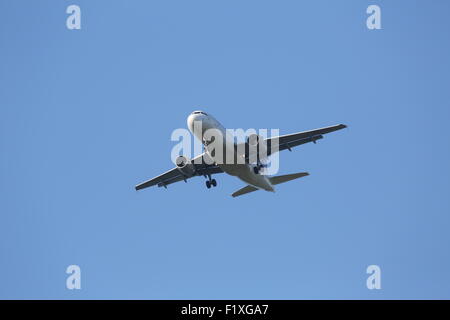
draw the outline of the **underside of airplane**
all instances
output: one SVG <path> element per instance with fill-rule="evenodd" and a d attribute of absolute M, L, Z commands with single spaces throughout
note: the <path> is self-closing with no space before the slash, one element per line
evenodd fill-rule
<path fill-rule="evenodd" d="M 342 124 L 285 135 L 267 138 L 259 136 L 248 137 L 244 144 L 237 144 L 234 140 L 230 143 L 226 138 L 227 131 L 214 117 L 202 111 L 195 111 L 189 115 L 187 122 L 189 130 L 201 141 L 205 148 L 205 152 L 191 159 L 180 155 L 176 160 L 176 167 L 160 175 L 135 186 L 136 191 L 152 186 L 165 187 L 176 182 L 184 181 L 197 176 L 202 176 L 206 178 L 205 184 L 208 189 L 217 186 L 217 181 L 211 177 L 222 172 L 234 176 L 248 184 L 231 195 L 236 197 L 259 190 L 275 192 L 275 185 L 306 176 L 310 173 L 304 172 L 275 176 L 264 175 L 264 160 L 280 151 L 287 150 L 291 151 L 294 147 L 311 142 L 316 143 L 316 141 L 322 139 L 324 134 L 347 128 Z M 234 162 L 230 162 L 218 157 L 217 152 L 211 148 L 212 143 L 206 139 L 208 130 L 215 130 L 220 138 L 216 137 L 215 142 L 221 142 L 224 152 L 232 152 L 234 156 Z M 196 130 L 197 123 L 201 126 L 202 130 Z"/>

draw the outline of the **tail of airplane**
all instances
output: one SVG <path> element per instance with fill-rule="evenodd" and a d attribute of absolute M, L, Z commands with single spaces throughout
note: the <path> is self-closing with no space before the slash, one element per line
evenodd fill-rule
<path fill-rule="evenodd" d="M 269 179 L 271 183 L 271 184 L 275 185 L 279 184 L 296 179 L 309 175 L 309 173 L 305 172 L 300 172 L 302 173 L 298 173 L 283 175 L 271 177 Z M 255 191 L 260 190 L 254 186 L 248 185 L 233 193 L 232 196 L 235 197 Z"/>
<path fill-rule="evenodd" d="M 275 185 L 279 184 L 296 179 L 309 175 L 309 173 L 305 172 L 300 172 L 302 173 L 298 173 L 283 175 L 271 177 L 269 179 L 272 184 Z"/>

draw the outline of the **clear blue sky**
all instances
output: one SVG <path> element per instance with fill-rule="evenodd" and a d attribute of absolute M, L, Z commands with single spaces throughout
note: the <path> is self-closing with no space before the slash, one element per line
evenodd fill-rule
<path fill-rule="evenodd" d="M 0 1 L 0 298 L 79 298 L 200 299 L 227 298 L 293 299 L 316 298 L 337 299 L 450 298 L 450 151 L 449 146 L 450 56 L 449 1 L 317 1 L 105 1 L 6 1 Z M 349 129 L 328 135 L 316 145 L 306 145 L 281 155 L 281 173 L 308 171 L 311 176 L 279 186 L 276 194 L 258 192 L 234 199 L 229 195 L 244 184 L 231 176 L 218 175 L 218 187 L 207 191 L 202 177 L 164 189 L 154 188 L 136 192 L 133 185 L 171 168 L 171 130 L 185 126 L 188 113 L 199 108 L 211 113 L 228 128 L 279 128 L 283 134 L 341 123 L 349 124 Z M 66 28 L 66 6 L 77 3 L 82 9 L 82 30 L 72 32 Z M 67 265 L 78 264 L 82 270 L 82 290 L 69 291 L 65 287 Z M 367 5 L 378 4 L 382 10 L 382 30 L 370 31 L 365 27 Z M 382 269 L 382 290 L 366 289 L 366 268 L 375 263 Z"/>

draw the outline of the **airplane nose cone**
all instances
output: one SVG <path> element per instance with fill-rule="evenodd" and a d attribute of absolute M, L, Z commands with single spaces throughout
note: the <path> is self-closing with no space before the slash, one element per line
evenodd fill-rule
<path fill-rule="evenodd" d="M 196 114 L 192 113 L 194 114 L 190 114 L 187 119 L 187 125 L 190 131 L 193 132 L 194 132 L 194 124 L 197 123 L 197 128 L 200 129 L 201 123 L 204 118 L 204 116 L 200 114 Z"/>
<path fill-rule="evenodd" d="M 187 119 L 187 126 L 191 132 L 193 132 L 194 126 L 195 116 L 194 114 L 190 114 Z"/>

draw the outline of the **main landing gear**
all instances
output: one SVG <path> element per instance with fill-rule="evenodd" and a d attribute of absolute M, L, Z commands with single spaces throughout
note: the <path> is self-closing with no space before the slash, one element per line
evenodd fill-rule
<path fill-rule="evenodd" d="M 260 163 L 257 164 L 257 165 L 253 167 L 253 170 L 255 174 L 259 174 L 261 170 L 261 169 L 266 167 L 267 166 Z"/>
<path fill-rule="evenodd" d="M 217 185 L 217 181 L 215 179 L 211 179 L 211 177 L 212 176 L 208 175 L 208 179 L 205 183 L 207 188 L 209 189 L 212 187 L 210 186 L 216 187 Z"/>

